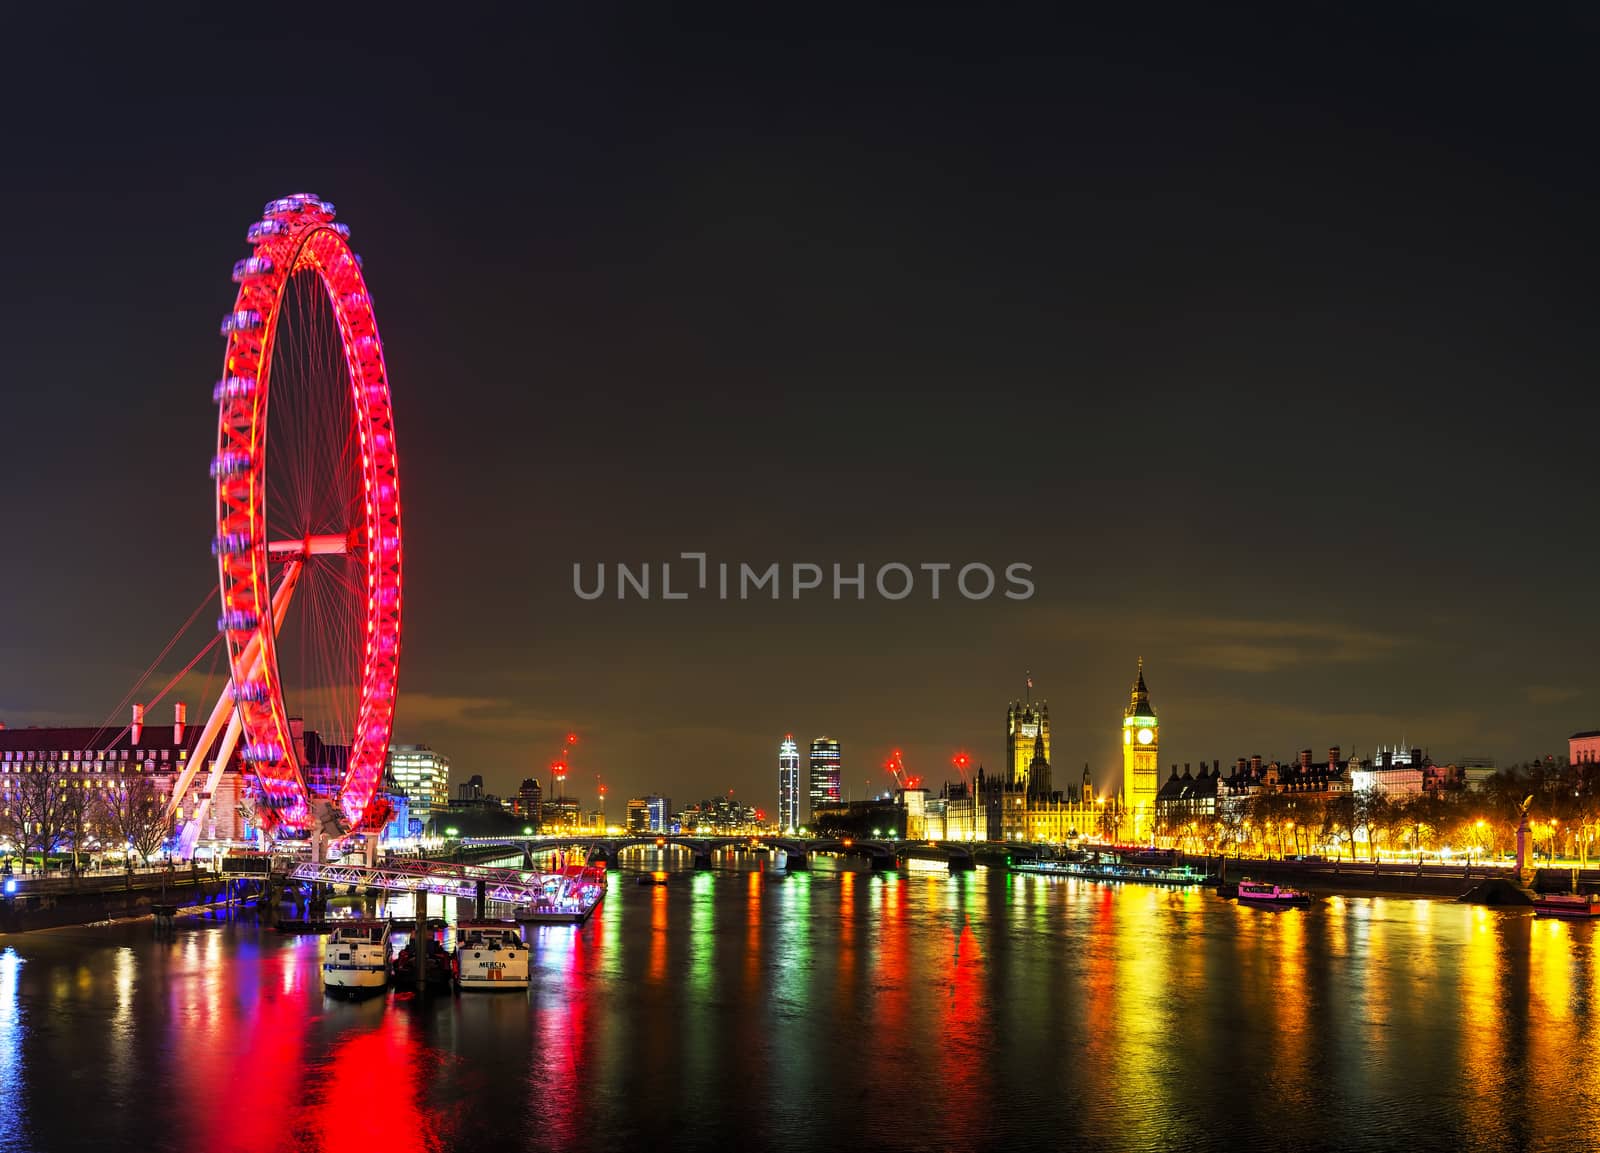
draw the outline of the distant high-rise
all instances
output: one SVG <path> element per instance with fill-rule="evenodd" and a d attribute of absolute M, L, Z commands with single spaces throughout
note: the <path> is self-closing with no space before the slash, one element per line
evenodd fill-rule
<path fill-rule="evenodd" d="M 799 781 L 799 757 L 796 743 L 791 733 L 787 734 L 780 745 L 779 764 L 779 797 L 776 821 L 779 831 L 792 832 L 801 825 Z"/>
<path fill-rule="evenodd" d="M 513 810 L 516 815 L 521 816 L 530 828 L 538 831 L 542 819 L 543 796 L 542 786 L 536 778 L 527 778 L 522 781 Z"/>
<path fill-rule="evenodd" d="M 648 814 L 648 826 L 650 831 L 659 833 L 671 831 L 671 800 L 665 796 L 656 794 L 651 794 L 645 798 Z"/>
<path fill-rule="evenodd" d="M 820 808 L 838 805 L 842 802 L 842 759 L 839 741 L 829 737 L 818 737 L 811 742 L 809 757 L 809 789 L 811 808 L 813 814 Z"/>

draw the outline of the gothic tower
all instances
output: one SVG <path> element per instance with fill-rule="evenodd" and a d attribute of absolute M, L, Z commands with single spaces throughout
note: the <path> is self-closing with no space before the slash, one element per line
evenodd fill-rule
<path fill-rule="evenodd" d="M 1122 723 L 1123 763 L 1122 798 L 1122 832 L 1136 840 L 1145 840 L 1153 829 L 1154 805 L 1158 787 L 1158 748 L 1159 724 L 1143 675 L 1141 657 L 1137 675 Z"/>
<path fill-rule="evenodd" d="M 1050 738 L 1047 706 L 1044 701 L 1034 702 L 1030 699 L 1022 702 L 1012 702 L 1008 709 L 1005 765 L 1006 783 L 1013 787 L 1024 790 L 1028 789 L 1031 765 L 1035 754 L 1035 744 L 1041 744 L 1044 761 L 1050 760 Z"/>

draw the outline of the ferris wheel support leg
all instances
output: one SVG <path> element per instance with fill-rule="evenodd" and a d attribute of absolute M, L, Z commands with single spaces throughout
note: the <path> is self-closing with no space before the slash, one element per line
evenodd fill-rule
<path fill-rule="evenodd" d="M 226 765 L 231 758 L 241 732 L 241 723 L 235 707 L 231 682 L 222 691 L 169 797 L 166 810 L 169 818 L 176 812 L 200 768 L 204 765 L 223 723 L 227 722 L 226 734 L 208 776 L 204 792 L 209 796 L 214 794 Z M 273 599 L 273 617 L 274 633 L 280 631 L 302 567 L 299 561 L 291 561 L 286 565 Z M 210 803 L 207 799 L 199 807 L 195 818 L 185 826 L 180 841 L 181 857 L 190 857 L 199 834 L 201 820 Z M 242 655 L 241 665 L 249 670 L 249 676 L 256 676 L 262 664 L 259 638 L 253 636 Z"/>
<path fill-rule="evenodd" d="M 192 857 L 194 848 L 209 812 L 212 801 L 227 765 L 230 761 L 242 730 L 240 721 L 236 712 L 231 717 L 206 780 L 202 798 L 196 807 L 194 816 L 184 829 L 180 841 L 180 855 L 185 858 Z"/>

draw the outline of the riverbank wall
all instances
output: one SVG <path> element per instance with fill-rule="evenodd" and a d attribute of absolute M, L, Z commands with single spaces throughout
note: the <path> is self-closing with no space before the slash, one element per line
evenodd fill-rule
<path fill-rule="evenodd" d="M 30 884 L 0 899 L 0 933 L 14 933 L 151 915 L 153 905 L 197 905 L 220 901 L 230 895 L 229 885 L 239 879 L 224 875 L 175 871 L 163 879 L 160 875 L 137 875 L 131 880 L 116 876 L 79 878 L 75 883 L 62 879 Z"/>
<path fill-rule="evenodd" d="M 1359 895 L 1386 894 L 1457 899 L 1479 890 L 1486 880 L 1501 880 L 1514 885 L 1518 883 L 1514 869 L 1383 862 L 1343 861 L 1339 862 L 1289 861 L 1197 856 L 1184 858 L 1196 867 L 1231 880 L 1247 878 L 1323 893 Z M 1532 870 L 1526 887 L 1537 893 L 1600 892 L 1600 870 L 1543 869 Z"/>

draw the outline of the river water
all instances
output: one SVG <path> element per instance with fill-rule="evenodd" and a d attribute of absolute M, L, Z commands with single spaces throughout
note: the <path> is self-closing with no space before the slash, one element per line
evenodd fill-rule
<path fill-rule="evenodd" d="M 348 1004 L 323 998 L 319 938 L 258 929 L 254 921 L 197 921 L 160 940 L 148 922 L 0 937 L 0 1152 L 108 1149 L 240 1150 L 924 1149 L 1471 1150 L 1600 1146 L 1600 1037 L 1595 925 L 1549 922 L 1521 913 L 1398 898 L 1326 898 L 1307 911 L 1253 911 L 1202 890 L 1179 892 L 978 870 L 974 875 L 678 873 L 656 888 L 614 872 L 608 897 L 588 926 L 531 928 L 536 966 L 532 991 Z"/>

